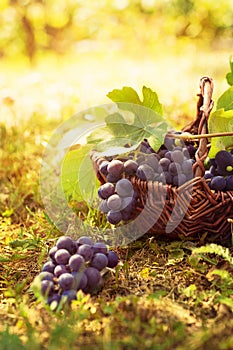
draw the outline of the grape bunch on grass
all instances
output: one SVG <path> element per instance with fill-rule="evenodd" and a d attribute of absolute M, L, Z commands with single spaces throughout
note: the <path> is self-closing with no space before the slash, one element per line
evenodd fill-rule
<path fill-rule="evenodd" d="M 104 243 L 100 242 L 93 243 L 93 241 L 87 236 L 80 237 L 77 241 L 68 236 L 61 236 L 58 240 L 55 246 L 50 249 L 49 254 L 50 259 L 43 265 L 42 270 L 37 277 L 39 281 L 40 291 L 42 295 L 46 298 L 48 304 L 56 303 L 57 307 L 62 300 L 68 303 L 77 298 L 77 291 L 81 290 L 85 293 L 92 293 L 99 290 L 103 285 L 102 272 L 107 268 L 113 268 L 117 266 L 119 260 L 117 254 L 113 251 L 108 249 Z"/>

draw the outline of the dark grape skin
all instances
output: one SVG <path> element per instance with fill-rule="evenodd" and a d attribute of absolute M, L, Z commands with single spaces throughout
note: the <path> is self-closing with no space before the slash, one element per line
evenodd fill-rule
<path fill-rule="evenodd" d="M 173 178 L 173 185 L 178 187 L 184 184 L 187 180 L 186 176 L 183 174 L 177 174 L 179 175 L 175 175 Z"/>
<path fill-rule="evenodd" d="M 177 149 L 173 151 L 172 154 L 172 158 L 173 162 L 177 163 L 182 164 L 184 160 L 184 155 L 182 151 Z"/>
<path fill-rule="evenodd" d="M 181 166 L 179 163 L 172 162 L 169 166 L 168 170 L 171 175 L 174 176 L 178 174 L 182 173 Z"/>
<path fill-rule="evenodd" d="M 68 236 L 63 236 L 59 238 L 56 244 L 58 250 L 61 249 L 66 249 L 70 254 L 74 254 L 77 248 L 77 247 L 74 241 Z"/>
<path fill-rule="evenodd" d="M 102 253 L 97 253 L 93 256 L 90 266 L 91 266 L 95 268 L 100 271 L 104 269 L 108 264 L 108 259 L 106 255 Z"/>
<path fill-rule="evenodd" d="M 117 254 L 113 251 L 109 250 L 111 251 L 108 251 L 108 262 L 107 267 L 112 268 L 116 267 L 119 261 Z"/>
<path fill-rule="evenodd" d="M 66 290 L 62 293 L 61 298 L 66 298 L 66 300 L 68 303 L 69 304 L 73 301 L 71 300 L 76 300 L 77 298 L 77 291 L 73 289 L 70 289 Z"/>
<path fill-rule="evenodd" d="M 52 261 L 55 262 L 55 257 L 54 257 L 57 250 L 58 250 L 57 246 L 52 247 L 49 251 L 49 256 Z"/>
<path fill-rule="evenodd" d="M 164 157 L 165 158 L 160 159 L 159 164 L 162 168 L 164 170 L 162 171 L 167 171 L 169 166 L 171 162 L 169 159 Z"/>
<path fill-rule="evenodd" d="M 93 255 L 93 251 L 94 253 L 93 247 L 91 247 L 91 246 L 87 244 L 82 244 L 84 245 L 81 245 L 78 249 L 77 253 L 82 256 L 85 260 L 86 261 L 87 261 L 91 260 L 91 259 Z"/>
<path fill-rule="evenodd" d="M 157 159 L 155 154 L 150 154 L 146 157 L 145 164 L 147 164 L 149 166 L 156 172 L 158 169 L 159 164 L 158 159 Z"/>
<path fill-rule="evenodd" d="M 41 283 L 41 291 L 42 295 L 47 296 L 51 296 L 53 294 L 54 288 L 54 283 L 52 281 L 48 280 L 42 280 Z"/>
<path fill-rule="evenodd" d="M 116 184 L 116 192 L 119 196 L 123 197 L 127 197 L 133 194 L 133 188 L 132 184 L 129 180 L 124 178 L 124 179 L 119 180 Z"/>
<path fill-rule="evenodd" d="M 215 161 L 217 165 L 217 173 L 222 176 L 233 175 L 233 156 L 230 152 L 223 150 L 222 150 L 218 152 L 215 157 Z"/>
<path fill-rule="evenodd" d="M 134 175 L 136 172 L 138 167 L 138 163 L 135 161 L 130 159 L 128 160 L 124 163 L 124 170 L 126 174 L 130 175 Z"/>
<path fill-rule="evenodd" d="M 52 273 L 54 273 L 55 266 L 56 266 L 53 262 L 52 260 L 51 260 L 47 262 L 43 265 L 42 270 L 42 271 L 46 271 Z"/>
<path fill-rule="evenodd" d="M 115 160 L 115 159 L 110 162 L 109 163 L 107 168 L 108 174 L 110 174 L 114 176 L 122 174 L 124 170 L 124 165 L 122 161 L 118 160 Z"/>
<path fill-rule="evenodd" d="M 107 161 L 103 161 L 100 166 L 99 169 L 102 174 L 106 176 L 108 173 L 107 169 L 109 162 Z"/>
<path fill-rule="evenodd" d="M 106 214 L 108 213 L 110 209 L 108 208 L 107 204 L 107 200 L 102 200 L 100 204 L 100 208 L 99 206 L 100 211 Z"/>
<path fill-rule="evenodd" d="M 87 267 L 85 271 L 83 272 L 86 274 L 87 280 L 87 287 L 90 288 L 97 287 L 99 282 L 100 282 L 101 278 L 100 271 L 93 267 Z"/>
<path fill-rule="evenodd" d="M 93 244 L 93 242 L 91 238 L 87 236 L 81 236 L 81 238 L 80 236 L 76 242 L 78 247 L 83 244 L 86 244 L 92 246 Z"/>
<path fill-rule="evenodd" d="M 99 187 L 98 192 L 98 196 L 102 199 L 106 199 L 110 197 L 110 196 L 114 194 L 115 190 L 115 186 L 110 182 L 106 182 L 106 183 Z"/>
<path fill-rule="evenodd" d="M 42 271 L 38 276 L 41 281 L 46 280 L 53 281 L 54 277 L 53 273 L 46 271 Z"/>
<path fill-rule="evenodd" d="M 71 255 L 70 254 L 68 251 L 69 250 L 63 249 L 58 249 L 56 253 L 55 254 L 55 260 L 57 264 L 64 265 L 68 264 L 69 259 Z"/>
<path fill-rule="evenodd" d="M 66 267 L 65 265 L 57 265 L 54 270 L 54 274 L 57 278 L 61 277 L 59 276 L 65 273 L 68 273 L 69 272 Z"/>
<path fill-rule="evenodd" d="M 58 282 L 63 291 L 67 290 L 72 289 L 72 288 L 74 282 L 74 278 L 72 274 L 68 273 L 63 273 L 65 274 L 60 275 L 58 279 Z"/>
<path fill-rule="evenodd" d="M 211 172 L 207 170 L 208 171 L 205 171 L 204 177 L 205 179 L 209 179 L 213 178 L 213 176 L 215 175 L 211 174 Z"/>
<path fill-rule="evenodd" d="M 73 288 L 77 290 L 84 290 L 86 288 L 87 284 L 87 277 L 85 273 L 83 272 L 73 272 L 72 274 L 74 278 L 74 281 Z"/>
<path fill-rule="evenodd" d="M 75 254 L 71 256 L 69 260 L 69 266 L 71 270 L 71 271 L 75 271 L 77 272 L 83 267 L 85 263 L 85 259 L 83 258 L 84 257 L 78 254 Z"/>
<path fill-rule="evenodd" d="M 224 177 L 222 176 L 215 176 L 211 179 L 210 184 L 210 188 L 214 190 L 221 191 L 225 189 L 226 185 L 226 181 Z"/>
<path fill-rule="evenodd" d="M 108 222 L 114 225 L 118 224 L 122 219 L 122 215 L 120 211 L 114 211 L 110 210 L 107 215 L 107 218 Z"/>
<path fill-rule="evenodd" d="M 153 180 L 154 176 L 154 171 L 150 166 L 146 164 L 143 164 L 138 167 L 136 175 L 140 178 L 138 179 L 140 179 L 144 181 Z"/>
<path fill-rule="evenodd" d="M 119 210 L 121 208 L 122 204 L 122 199 L 118 194 L 114 194 L 108 198 L 107 202 L 107 206 L 108 206 L 110 210 L 115 211 Z"/>
<path fill-rule="evenodd" d="M 233 175 L 229 175 L 231 176 L 227 176 L 226 179 L 226 190 L 233 191 Z"/>
<path fill-rule="evenodd" d="M 107 254 L 108 250 L 106 244 L 101 242 L 96 242 L 95 244 L 94 242 L 93 248 L 94 254 L 99 253 Z"/>

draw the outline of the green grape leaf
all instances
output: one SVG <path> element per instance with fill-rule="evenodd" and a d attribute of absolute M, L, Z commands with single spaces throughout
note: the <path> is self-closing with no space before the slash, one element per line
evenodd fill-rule
<path fill-rule="evenodd" d="M 108 93 L 107 96 L 108 97 L 114 102 L 123 102 L 135 104 L 142 104 L 139 97 L 137 93 L 133 88 L 129 87 L 124 87 L 121 89 L 115 89 Z"/>
<path fill-rule="evenodd" d="M 95 196 L 97 189 L 98 182 L 94 172 L 92 163 L 89 155 L 91 150 L 93 146 L 92 144 L 80 145 L 80 147 L 76 149 L 72 149 L 65 154 L 62 165 L 61 184 L 67 201 L 74 199 L 82 201 L 89 202 Z"/>
<path fill-rule="evenodd" d="M 157 93 L 151 90 L 151 89 L 144 86 L 143 85 L 142 92 L 143 96 L 143 100 L 142 105 L 149 108 L 155 112 L 161 115 L 163 115 L 163 111 L 162 104 L 159 102 Z"/>
<path fill-rule="evenodd" d="M 128 139 L 128 141 L 132 146 L 135 142 L 139 142 L 146 138 L 150 138 L 150 143 L 156 152 L 163 143 L 165 134 L 168 132 L 169 126 L 162 115 L 163 111 L 161 103 L 159 102 L 157 93 L 148 88 L 143 86 L 142 90 L 143 100 L 141 101 L 136 91 L 129 87 L 124 87 L 120 90 L 116 89 L 110 92 L 107 96 L 116 103 L 121 111 L 131 112 L 131 114 L 123 113 L 117 113 L 107 116 L 105 120 L 108 128 L 110 129 L 115 139 Z"/>
<path fill-rule="evenodd" d="M 208 122 L 208 127 L 209 133 L 217 133 L 222 132 L 220 133 L 229 132 L 233 132 L 233 109 L 227 110 L 226 111 L 222 108 L 221 108 L 210 114 L 210 116 Z M 218 151 L 223 150 L 230 148 L 233 148 L 233 136 L 222 136 L 220 137 L 215 137 L 211 138 L 211 147 L 209 152 L 209 156 L 210 158 L 214 158 Z"/>
<path fill-rule="evenodd" d="M 219 98 L 217 102 L 217 106 L 216 109 L 224 109 L 225 111 L 232 110 L 233 108 L 233 86 L 232 86 L 223 93 Z"/>
<path fill-rule="evenodd" d="M 230 57 L 230 66 L 231 72 L 227 73 L 226 78 L 227 81 L 230 86 L 232 86 L 233 84 L 233 64 L 232 57 Z"/>

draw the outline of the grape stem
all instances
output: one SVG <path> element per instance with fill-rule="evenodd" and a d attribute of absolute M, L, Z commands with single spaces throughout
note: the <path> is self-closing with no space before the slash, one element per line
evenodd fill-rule
<path fill-rule="evenodd" d="M 233 132 L 215 133 L 204 134 L 198 135 L 193 135 L 185 132 L 182 134 L 176 134 L 170 133 L 166 135 L 166 137 L 173 138 L 175 138 L 185 140 L 189 139 L 192 140 L 204 138 L 220 137 L 225 136 L 233 136 Z"/>

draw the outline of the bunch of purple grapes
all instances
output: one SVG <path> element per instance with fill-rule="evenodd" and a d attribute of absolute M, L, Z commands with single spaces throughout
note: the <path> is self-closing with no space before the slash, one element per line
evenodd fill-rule
<path fill-rule="evenodd" d="M 68 302 L 68 303 L 76 299 L 77 291 L 81 290 L 85 293 L 91 293 L 97 290 L 103 285 L 103 281 L 101 273 L 105 268 L 113 268 L 117 266 L 119 260 L 117 254 L 113 251 L 109 250 L 105 244 L 100 242 L 93 243 L 90 237 L 84 236 L 80 237 L 77 241 L 68 236 L 61 236 L 58 240 L 55 246 L 50 249 L 49 254 L 50 260 L 43 265 L 42 271 L 38 276 L 40 283 L 41 294 L 46 297 L 49 305 L 54 301 L 58 306 L 61 300 L 64 296 Z"/>
<path fill-rule="evenodd" d="M 129 221 L 133 216 L 137 204 L 138 196 L 130 180 L 133 176 L 143 181 L 157 181 L 174 186 L 180 186 L 189 180 L 193 178 L 193 173 L 192 169 L 196 148 L 191 144 L 176 146 L 175 140 L 167 137 L 163 145 L 156 154 L 147 140 L 142 141 L 139 148 L 135 152 L 131 152 L 122 158 L 103 160 L 99 165 L 99 171 L 106 178 L 106 183 L 99 187 L 98 194 L 101 199 L 100 210 L 107 215 L 107 219 L 110 223 L 115 225 L 122 221 Z"/>
<path fill-rule="evenodd" d="M 204 177 L 208 182 L 209 186 L 212 190 L 219 191 L 233 191 L 233 150 L 232 148 L 231 152 L 225 151 L 227 150 L 222 150 L 217 153 L 214 159 L 210 159 L 209 162 L 209 167 L 205 172 Z"/>

